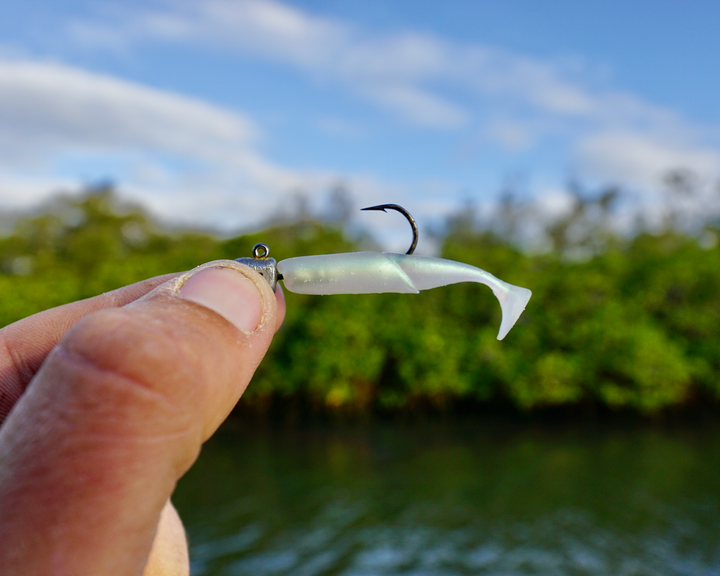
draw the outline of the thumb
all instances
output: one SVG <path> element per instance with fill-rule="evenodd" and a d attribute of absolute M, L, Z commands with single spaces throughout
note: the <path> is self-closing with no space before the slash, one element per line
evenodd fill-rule
<path fill-rule="evenodd" d="M 0 560 L 4 574 L 103 575 L 139 575 L 150 551 L 159 516 L 179 477 L 190 467 L 204 442 L 226 417 L 246 387 L 270 343 L 278 318 L 277 300 L 267 282 L 249 268 L 229 260 L 210 263 L 166 283 L 127 307 L 97 311 L 79 321 L 51 353 L 0 430 Z"/>

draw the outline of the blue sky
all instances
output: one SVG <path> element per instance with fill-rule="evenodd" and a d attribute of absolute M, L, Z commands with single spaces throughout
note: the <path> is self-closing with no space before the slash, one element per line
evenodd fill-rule
<path fill-rule="evenodd" d="M 634 203 L 650 210 L 662 195 L 662 177 L 669 169 L 693 170 L 708 203 L 720 176 L 720 40 L 717 34 L 720 6 L 709 2 L 607 2 L 454 0 L 450 1 L 252 0 L 70 2 L 0 0 L 0 207 L 17 209 L 32 205 L 54 191 L 110 179 L 129 197 L 140 199 L 163 219 L 234 229 L 257 228 L 276 212 L 292 210 L 292 198 L 301 190 L 321 212 L 332 188 L 341 182 L 351 192 L 357 207 L 382 202 L 403 203 L 424 226 L 436 225 L 470 200 L 489 209 L 509 182 L 521 196 L 537 200 L 538 218 L 559 213 L 568 206 L 567 183 L 572 178 L 592 188 L 619 183 L 631 192 Z M 392 249 L 408 243 L 402 219 L 375 217 L 372 225 Z"/>

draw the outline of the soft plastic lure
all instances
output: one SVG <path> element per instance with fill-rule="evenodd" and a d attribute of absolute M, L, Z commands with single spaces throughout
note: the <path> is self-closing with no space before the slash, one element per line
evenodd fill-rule
<path fill-rule="evenodd" d="M 368 251 L 289 258 L 278 263 L 270 257 L 268 246 L 258 243 L 253 249 L 253 258 L 241 258 L 236 260 L 257 269 L 268 281 L 274 290 L 278 280 L 282 280 L 290 292 L 319 295 L 385 293 L 417 293 L 424 290 L 462 282 L 477 282 L 489 286 L 501 304 L 502 319 L 497 339 L 502 340 L 513 326 L 525 308 L 532 294 L 530 290 L 507 283 L 487 272 L 471 265 L 445 259 L 411 255 L 417 243 L 417 227 L 411 215 L 398 205 L 388 204 L 367 208 L 363 210 L 377 210 L 394 209 L 404 214 L 413 227 L 413 243 L 406 254 L 384 253 Z"/>

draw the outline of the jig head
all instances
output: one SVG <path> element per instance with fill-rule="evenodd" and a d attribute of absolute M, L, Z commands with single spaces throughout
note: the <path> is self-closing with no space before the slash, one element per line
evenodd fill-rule
<path fill-rule="evenodd" d="M 256 244 L 253 248 L 253 258 L 240 258 L 236 260 L 255 269 L 269 282 L 274 291 L 278 280 L 282 280 L 290 292 L 319 295 L 383 293 L 417 293 L 424 290 L 462 282 L 477 282 L 489 286 L 500 303 L 502 312 L 502 319 L 497 339 L 502 340 L 513 326 L 525 308 L 532 294 L 530 290 L 507 283 L 487 272 L 471 265 L 445 259 L 412 255 L 418 240 L 417 226 L 411 215 L 399 205 L 387 204 L 365 208 L 362 210 L 378 210 L 393 209 L 403 214 L 413 227 L 413 242 L 406 254 L 384 253 L 368 251 L 289 258 L 278 263 L 269 256 L 269 248 L 264 244 Z"/>

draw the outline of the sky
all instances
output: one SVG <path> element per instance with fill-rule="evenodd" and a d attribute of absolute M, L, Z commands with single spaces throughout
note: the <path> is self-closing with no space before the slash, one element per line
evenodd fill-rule
<path fill-rule="evenodd" d="M 143 202 L 161 220 L 233 231 L 257 229 L 279 214 L 291 217 L 302 195 L 318 214 L 329 208 L 332 191 L 341 187 L 350 193 L 355 208 L 392 201 L 408 208 L 424 229 L 435 228 L 470 202 L 489 211 L 505 190 L 536 203 L 538 214 L 556 215 L 569 208 L 568 182 L 577 182 L 590 191 L 621 185 L 635 205 L 649 210 L 663 198 L 663 178 L 669 170 L 686 169 L 695 175 L 703 202 L 710 202 L 720 180 L 720 42 L 720 3 L 654 0 L 583 2 L 564 0 L 392 0 L 146 0 L 102 1 L 0 0 L 0 210 L 26 209 L 60 190 L 77 191 L 100 182 L 113 182 L 125 197 Z M 407 244 L 408 229 L 401 217 L 358 212 L 357 222 L 370 227 L 390 250 Z"/>

